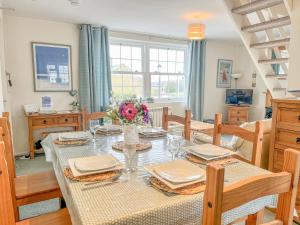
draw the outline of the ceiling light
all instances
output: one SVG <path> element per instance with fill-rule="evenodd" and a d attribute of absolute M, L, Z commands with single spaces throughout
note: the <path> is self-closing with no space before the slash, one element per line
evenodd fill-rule
<path fill-rule="evenodd" d="M 189 24 L 188 31 L 188 38 L 191 40 L 201 40 L 205 38 L 205 25 L 203 24 L 191 24 L 190 26 Z"/>

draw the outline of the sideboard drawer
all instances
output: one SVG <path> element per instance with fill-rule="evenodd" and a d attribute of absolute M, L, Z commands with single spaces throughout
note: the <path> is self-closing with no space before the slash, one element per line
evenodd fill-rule
<path fill-rule="evenodd" d="M 234 116 L 232 117 L 231 118 L 231 122 L 247 122 L 247 119 L 249 118 L 242 116 Z"/>
<path fill-rule="evenodd" d="M 300 111 L 297 109 L 291 109 L 283 108 L 279 108 L 279 121 L 277 122 L 281 122 L 290 123 L 294 125 L 300 125 Z"/>
<path fill-rule="evenodd" d="M 285 130 L 280 130 L 280 128 L 277 132 L 276 137 L 276 141 L 287 146 L 289 146 L 293 148 L 300 148 L 300 132 L 291 131 Z"/>
<path fill-rule="evenodd" d="M 231 110 L 229 111 L 230 115 L 230 116 L 235 117 L 247 117 L 248 113 L 248 111 L 244 110 Z"/>
<path fill-rule="evenodd" d="M 68 124 L 77 123 L 78 121 L 77 122 L 77 117 L 60 117 L 58 118 L 57 119 L 57 123 L 60 124 Z"/>
<path fill-rule="evenodd" d="M 32 125 L 35 126 L 44 126 L 51 125 L 55 124 L 55 122 L 54 118 L 38 118 L 40 119 L 36 119 L 32 121 Z"/>

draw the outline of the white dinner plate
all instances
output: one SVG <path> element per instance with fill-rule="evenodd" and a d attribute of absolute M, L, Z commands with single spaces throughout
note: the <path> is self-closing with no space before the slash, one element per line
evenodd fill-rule
<path fill-rule="evenodd" d="M 188 161 L 180 159 L 181 160 L 176 160 L 160 164 L 154 165 L 148 165 L 144 167 L 146 171 L 161 181 L 165 184 L 172 189 L 175 189 L 189 185 L 203 181 L 205 181 L 206 177 L 206 171 L 199 167 L 193 164 Z"/>
<path fill-rule="evenodd" d="M 190 153 L 194 153 L 200 155 L 211 157 L 223 156 L 228 155 L 234 153 L 231 151 L 226 149 L 215 145 L 209 144 L 203 144 L 199 145 L 195 145 L 183 147 L 184 150 L 190 152 Z"/>
<path fill-rule="evenodd" d="M 77 170 L 82 171 L 96 171 L 108 169 L 112 168 L 119 164 L 118 160 L 116 158 L 109 154 L 105 154 L 107 155 L 93 156 L 89 157 L 79 158 L 74 161 L 74 164 Z"/>
<path fill-rule="evenodd" d="M 118 131 L 122 130 L 122 129 L 120 125 L 103 125 L 105 126 L 100 126 L 96 128 L 97 130 L 104 131 Z"/>
<path fill-rule="evenodd" d="M 85 140 L 89 138 L 90 137 L 88 132 L 80 131 L 78 132 L 68 132 L 59 134 L 59 137 L 58 137 L 60 141 L 73 140 Z"/>

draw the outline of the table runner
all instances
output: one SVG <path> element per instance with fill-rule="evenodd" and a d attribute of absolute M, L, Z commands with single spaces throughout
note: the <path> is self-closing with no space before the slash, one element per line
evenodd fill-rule
<path fill-rule="evenodd" d="M 166 147 L 167 141 L 166 137 L 152 140 L 152 149 L 138 154 L 138 172 L 131 177 L 127 182 L 105 186 L 83 191 L 84 182 L 76 182 L 68 180 L 63 174 L 63 170 L 68 164 L 68 159 L 72 158 L 110 153 L 121 161 L 125 161 L 122 153 L 117 151 L 112 150 L 111 146 L 114 142 L 122 140 L 122 136 L 98 136 L 95 143 L 91 142 L 87 145 L 81 146 L 63 147 L 53 144 L 53 140 L 57 139 L 57 134 L 50 134 L 42 143 L 45 150 L 47 159 L 52 161 L 54 169 L 56 175 L 72 219 L 72 224 L 89 225 L 108 225 L 112 224 L 141 225 L 184 224 L 201 224 L 203 205 L 203 193 L 185 196 L 181 195 L 167 195 L 147 185 L 143 178 L 146 174 L 143 168 L 144 164 L 165 162 L 172 160 Z M 230 223 L 239 218 L 258 211 L 266 206 L 274 206 L 276 199 L 274 196 L 267 196 L 251 202 L 223 214 L 222 224 L 226 224 Z M 226 166 L 225 173 L 226 185 L 246 178 L 252 176 L 269 173 L 268 171 L 253 166 L 243 162 Z"/>

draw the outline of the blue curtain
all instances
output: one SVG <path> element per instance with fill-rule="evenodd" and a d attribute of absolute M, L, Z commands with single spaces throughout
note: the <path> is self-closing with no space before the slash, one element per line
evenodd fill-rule
<path fill-rule="evenodd" d="M 87 111 L 91 112 L 104 111 L 108 105 L 111 95 L 112 90 L 111 79 L 110 58 L 109 54 L 109 50 L 108 29 L 105 27 L 98 27 L 90 25 L 81 25 L 80 30 L 79 58 L 79 95 L 81 107 L 87 107 Z"/>
<path fill-rule="evenodd" d="M 206 40 L 195 40 L 190 42 L 189 46 L 188 73 L 188 86 L 187 90 L 188 90 L 187 96 L 188 96 L 187 102 L 188 106 L 192 111 L 193 115 L 193 119 L 198 120 L 203 120 L 204 89 L 205 69 L 205 62 L 206 44 Z"/>

